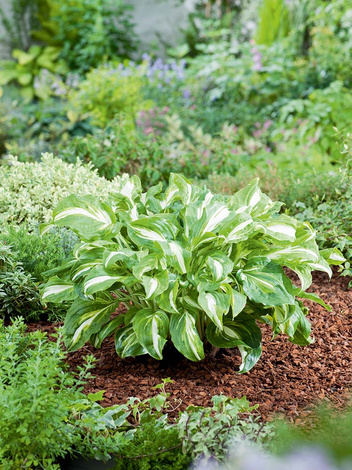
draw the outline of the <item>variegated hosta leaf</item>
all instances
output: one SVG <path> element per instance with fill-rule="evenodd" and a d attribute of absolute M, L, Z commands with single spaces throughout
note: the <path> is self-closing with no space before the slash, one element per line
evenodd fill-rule
<path fill-rule="evenodd" d="M 181 200 L 185 207 L 196 199 L 198 195 L 202 193 L 201 189 L 194 185 L 192 185 L 190 181 L 181 175 L 171 173 L 170 177 L 169 186 L 165 192 L 165 196 L 162 205 L 163 209 L 168 208 L 174 201 Z"/>
<path fill-rule="evenodd" d="M 42 299 L 46 302 L 60 303 L 64 301 L 69 301 L 74 300 L 77 296 L 74 290 L 74 286 L 73 282 L 63 280 L 56 276 L 54 276 L 45 284 L 42 293 Z"/>
<path fill-rule="evenodd" d="M 180 274 L 186 274 L 189 270 L 192 256 L 191 252 L 183 247 L 180 242 L 174 241 L 164 242 L 159 243 L 161 249 L 165 255 L 166 260 L 168 264 L 174 268 Z"/>
<path fill-rule="evenodd" d="M 222 329 L 223 317 L 230 309 L 231 301 L 231 296 L 227 294 L 223 293 L 215 292 L 208 292 L 202 289 L 202 285 L 200 285 L 199 290 L 198 303 L 202 308 L 211 321 L 220 329 Z"/>
<path fill-rule="evenodd" d="M 133 266 L 132 270 L 133 274 L 138 280 L 142 280 L 145 274 L 150 272 L 156 270 L 160 269 L 165 270 L 167 266 L 166 260 L 162 254 L 153 253 L 142 258 L 138 263 Z"/>
<path fill-rule="evenodd" d="M 188 359 L 192 361 L 199 361 L 204 359 L 204 353 L 203 344 L 198 332 L 196 325 L 196 317 L 186 310 L 182 314 L 172 314 L 170 321 L 170 332 L 172 341 L 175 347 Z"/>
<path fill-rule="evenodd" d="M 285 241 L 294 242 L 296 237 L 297 221 L 291 217 L 284 214 L 272 217 L 268 220 L 265 220 L 262 224 L 265 234 L 279 241 Z"/>
<path fill-rule="evenodd" d="M 131 240 L 137 245 L 142 247 L 151 248 L 155 247 L 155 242 L 166 242 L 175 238 L 179 230 L 177 219 L 172 214 L 158 214 L 156 215 L 148 216 L 134 221 L 128 224 L 128 234 Z"/>
<path fill-rule="evenodd" d="M 309 312 L 300 302 L 296 302 L 294 306 L 290 306 L 294 310 L 290 316 L 287 322 L 280 325 L 280 329 L 282 333 L 286 333 L 289 337 L 289 340 L 295 344 L 303 346 L 310 344 L 314 341 L 310 336 L 311 332 L 311 324 L 307 319 L 304 312 Z"/>
<path fill-rule="evenodd" d="M 104 291 L 111 288 L 114 284 L 119 283 L 125 286 L 131 286 L 137 282 L 136 278 L 132 275 L 122 276 L 118 275 L 113 271 L 109 271 L 100 266 L 97 266 L 90 271 L 83 284 L 83 290 L 86 295 L 90 295 L 95 293 Z"/>
<path fill-rule="evenodd" d="M 178 310 L 177 303 L 179 287 L 179 281 L 174 279 L 173 280 L 169 280 L 169 284 L 168 289 L 163 292 L 156 300 L 161 309 L 169 313 L 179 313 Z"/>
<path fill-rule="evenodd" d="M 320 253 L 321 257 L 327 261 L 329 265 L 340 265 L 346 261 L 346 260 L 342 254 L 337 248 L 332 248 L 334 249 L 329 249 L 321 250 Z"/>
<path fill-rule="evenodd" d="M 331 306 L 327 304 L 317 295 L 313 293 L 307 292 L 303 290 L 296 287 L 294 287 L 294 293 L 296 297 L 310 300 L 315 302 L 322 306 L 327 310 L 330 311 L 332 310 Z"/>
<path fill-rule="evenodd" d="M 114 318 L 106 323 L 98 332 L 93 334 L 90 338 L 89 340 L 92 345 L 96 348 L 100 348 L 105 338 L 106 338 L 112 334 L 116 331 L 118 327 L 124 324 L 125 316 L 124 314 L 120 314 Z"/>
<path fill-rule="evenodd" d="M 304 312 L 308 313 L 308 309 L 304 308 L 302 304 L 299 309 L 298 304 L 294 315 L 290 318 L 289 322 L 293 327 L 294 333 L 289 335 L 289 340 L 293 343 L 298 345 L 305 346 L 310 344 L 314 342 L 314 338 L 310 337 L 311 331 L 311 325 L 309 321 L 308 321 Z"/>
<path fill-rule="evenodd" d="M 312 270 L 315 270 L 324 272 L 328 274 L 331 279 L 332 275 L 332 271 L 327 261 L 322 257 L 320 257 L 320 259 L 316 262 L 313 263 L 313 262 L 308 263 L 308 264 Z"/>
<path fill-rule="evenodd" d="M 266 216 L 272 212 L 279 212 L 282 203 L 273 203 L 269 197 L 263 194 L 259 187 L 259 180 L 255 179 L 245 187 L 240 190 L 230 198 L 230 206 L 238 214 L 245 212 L 247 212 L 253 217 L 261 217 L 268 218 Z"/>
<path fill-rule="evenodd" d="M 242 269 L 237 272 L 236 276 L 238 280 L 242 285 L 244 292 L 250 300 L 264 305 L 271 306 L 286 304 L 294 304 L 295 300 L 292 290 L 292 283 L 285 275 L 283 269 L 278 265 L 266 259 L 255 259 L 250 262 Z"/>
<path fill-rule="evenodd" d="M 249 214 L 245 212 L 241 213 L 237 213 L 234 211 L 232 211 L 231 215 L 222 223 L 219 231 L 219 235 L 223 238 L 225 243 L 238 243 L 244 240 L 246 240 L 256 232 L 258 231 L 254 223 L 252 218 Z"/>
<path fill-rule="evenodd" d="M 134 316 L 133 323 L 133 328 L 140 344 L 147 350 L 150 355 L 156 359 L 162 359 L 162 352 L 167 340 L 169 328 L 169 318 L 167 314 L 161 310 L 155 311 L 149 307 L 145 309 L 141 310 Z"/>
<path fill-rule="evenodd" d="M 136 264 L 137 264 L 139 260 L 139 256 L 140 252 L 136 252 L 132 250 L 124 248 L 119 248 L 115 250 L 105 250 L 103 256 L 103 266 L 108 270 L 123 266 L 130 269 Z"/>
<path fill-rule="evenodd" d="M 231 212 L 226 203 L 213 200 L 213 196 L 209 191 L 207 200 L 207 198 L 202 202 L 195 202 L 187 207 L 185 213 L 185 228 L 187 236 L 191 238 L 201 237 L 208 233 L 218 233 L 219 227 L 231 214 Z"/>
<path fill-rule="evenodd" d="M 132 209 L 135 205 L 135 202 L 139 200 L 142 191 L 140 179 L 135 175 L 131 176 L 133 177 L 124 178 L 124 174 L 122 178 L 121 176 L 119 184 L 117 179 L 114 180 L 115 189 L 114 199 L 114 203 L 113 205 L 114 209 L 125 210 L 128 208 Z M 115 188 L 118 184 L 119 188 Z"/>
<path fill-rule="evenodd" d="M 78 234 L 82 239 L 87 241 L 102 238 L 108 239 L 113 237 L 117 232 L 119 228 L 116 222 L 116 218 L 114 212 L 107 204 L 101 203 L 95 198 L 88 196 L 80 196 L 71 195 L 60 202 L 53 212 L 53 223 L 57 226 L 64 227 L 68 227 Z"/>
<path fill-rule="evenodd" d="M 154 299 L 168 289 L 169 281 L 169 277 L 167 271 L 162 271 L 152 276 L 143 276 L 142 283 L 146 293 L 145 300 Z"/>
<path fill-rule="evenodd" d="M 76 350 L 83 346 L 91 337 L 94 334 L 100 331 L 102 327 L 110 318 L 111 314 L 115 312 L 118 307 L 119 303 L 110 296 L 105 294 L 100 297 L 93 300 L 76 299 L 68 311 L 65 320 L 64 328 L 65 340 L 65 344 L 69 350 Z"/>
<path fill-rule="evenodd" d="M 211 255 L 206 258 L 206 264 L 214 282 L 224 281 L 227 277 L 233 270 L 234 263 L 232 261 L 227 255 L 220 251 L 214 251 Z"/>
<path fill-rule="evenodd" d="M 132 325 L 130 325 L 118 329 L 115 334 L 115 348 L 118 355 L 122 358 L 133 356 L 131 357 L 147 354 L 148 352 L 139 342 L 136 334 Z"/>
<path fill-rule="evenodd" d="M 90 270 L 96 266 L 101 264 L 101 259 L 96 259 L 91 261 L 87 261 L 85 259 L 78 261 L 77 261 L 71 270 L 71 277 L 72 281 L 77 282 L 84 276 L 86 276 L 89 274 Z"/>
<path fill-rule="evenodd" d="M 245 313 L 241 313 L 233 320 L 225 319 L 224 322 L 223 329 L 219 329 L 212 323 L 208 324 L 206 332 L 207 337 L 210 343 L 219 348 L 231 348 L 238 347 L 241 353 L 242 361 L 239 372 L 244 373 L 249 371 L 254 366 L 261 356 L 261 331 L 253 317 Z"/>
<path fill-rule="evenodd" d="M 220 288 L 230 296 L 231 311 L 232 315 L 232 319 L 234 319 L 238 314 L 242 312 L 246 305 L 247 301 L 247 297 L 243 294 L 237 290 L 231 287 L 230 284 L 222 283 L 224 284 L 221 284 Z"/>

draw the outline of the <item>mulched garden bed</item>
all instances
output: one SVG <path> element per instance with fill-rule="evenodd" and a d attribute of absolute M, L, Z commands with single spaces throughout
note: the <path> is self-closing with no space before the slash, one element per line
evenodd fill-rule
<path fill-rule="evenodd" d="M 349 278 L 338 277 L 335 273 L 331 282 L 326 274 L 316 273 L 313 277 L 313 284 L 309 290 L 315 293 L 332 306 L 332 312 L 328 312 L 320 306 L 308 301 L 304 303 L 311 308 L 309 318 L 312 324 L 312 331 L 316 341 L 312 345 L 305 347 L 295 346 L 282 336 L 271 340 L 270 330 L 266 325 L 262 325 L 263 337 L 263 355 L 252 371 L 243 375 L 236 374 L 240 361 L 237 349 L 220 351 L 216 357 L 207 356 L 201 363 L 190 362 L 176 352 L 170 352 L 165 360 L 159 361 L 147 356 L 123 359 L 118 358 L 115 352 L 113 338 L 106 339 L 101 349 L 97 350 L 87 345 L 77 352 L 69 353 L 68 361 L 73 371 L 83 362 L 82 356 L 93 353 L 97 359 L 96 366 L 92 371 L 94 376 L 84 388 L 87 393 L 105 390 L 103 405 L 108 406 L 124 402 L 132 396 L 142 399 L 152 396 L 157 393 L 150 388 L 161 382 L 162 378 L 170 377 L 175 383 L 168 385 L 168 390 L 171 394 L 170 399 L 182 400 L 181 410 L 190 404 L 207 406 L 211 405 L 211 397 L 220 393 L 233 397 L 246 396 L 252 404 L 259 403 L 259 411 L 264 419 L 269 419 L 274 414 L 284 414 L 292 421 L 299 422 L 320 400 L 329 399 L 339 407 L 345 406 L 348 397 L 348 393 L 352 388 L 352 290 L 348 288 Z M 53 332 L 55 325 L 47 323 L 37 323 L 29 325 L 30 330 L 39 328 L 49 333 Z"/>

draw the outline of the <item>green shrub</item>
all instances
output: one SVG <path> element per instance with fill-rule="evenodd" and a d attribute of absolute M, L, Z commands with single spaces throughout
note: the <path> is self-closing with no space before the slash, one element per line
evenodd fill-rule
<path fill-rule="evenodd" d="M 133 128 L 137 111 L 144 108 L 146 104 L 144 101 L 141 88 L 143 84 L 141 74 L 136 68 L 133 73 L 130 68 L 125 70 L 122 64 L 114 63 L 110 63 L 101 65 L 87 74 L 85 80 L 80 83 L 77 90 L 71 93 L 70 103 L 78 113 L 87 115 L 91 117 L 93 124 L 103 127 L 105 126 L 118 115 L 123 117 L 126 121 L 125 126 Z"/>
<path fill-rule="evenodd" d="M 69 255 L 78 239 L 74 233 L 68 230 L 62 229 L 43 237 L 34 231 L 29 233 L 25 227 L 14 227 L 10 226 L 0 233 L 0 242 L 4 243 L 12 248 L 14 259 L 22 264 L 24 271 L 34 277 L 36 281 L 43 281 L 42 273 L 51 269 L 61 264 Z"/>
<path fill-rule="evenodd" d="M 0 178 L 1 182 L 0 193 L 0 230 L 8 225 L 16 226 L 27 225 L 33 230 L 37 224 L 50 220 L 53 207 L 58 204 L 59 200 L 70 194 L 90 194 L 105 197 L 113 190 L 115 184 L 99 177 L 89 164 L 84 166 L 80 163 L 68 164 L 48 154 L 44 154 L 41 163 L 20 163 L 15 157 L 9 160 L 10 165 L 0 165 Z"/>
<path fill-rule="evenodd" d="M 338 251 L 319 252 L 311 226 L 279 213 L 282 204 L 273 202 L 261 192 L 256 180 L 231 197 L 217 195 L 193 185 L 181 175 L 171 175 L 168 189 L 163 194 L 161 183 L 142 194 L 140 180 L 136 177 L 120 179 L 121 188 L 115 195 L 112 204 L 100 203 L 96 198 L 71 196 L 63 200 L 54 210 L 52 223 L 42 227 L 43 234 L 53 226 L 67 226 L 79 235 L 82 241 L 80 248 L 76 248 L 71 259 L 62 266 L 52 271 L 53 276 L 43 288 L 43 300 L 60 303 L 64 300 L 74 300 L 65 320 L 65 339 L 67 347 L 72 350 L 80 348 L 88 341 L 99 347 L 106 336 L 115 334 L 116 351 L 122 357 L 148 354 L 157 359 L 162 359 L 162 350 L 168 340 L 188 359 L 196 361 L 204 358 L 203 341 L 208 340 L 214 347 L 239 347 L 242 356 L 241 373 L 250 370 L 261 357 L 261 332 L 255 320 L 267 323 L 272 327 L 274 335 L 285 333 L 293 343 L 304 345 L 311 344 L 310 324 L 306 318 L 308 311 L 296 297 L 311 299 L 325 305 L 318 297 L 305 291 L 311 284 L 311 270 L 321 270 L 331 275 L 329 263 L 341 264 L 344 259 Z M 301 287 L 294 286 L 281 267 L 291 268 L 300 277 Z M 127 312 L 110 319 L 120 303 L 126 306 Z"/>
<path fill-rule="evenodd" d="M 298 174 L 293 170 L 282 169 L 273 164 L 260 167 L 254 170 L 242 166 L 235 176 L 229 175 L 213 174 L 209 175 L 207 179 L 199 181 L 205 185 L 214 193 L 219 193 L 231 195 L 243 187 L 255 178 L 260 178 L 260 189 L 273 200 L 279 200 L 286 205 L 282 208 L 289 210 L 290 214 L 296 214 L 299 209 L 297 202 L 303 203 L 306 207 L 315 206 L 317 198 L 332 201 L 339 199 L 339 194 L 345 192 L 347 188 L 347 182 L 341 175 L 339 171 L 321 172 L 314 173 Z"/>
<path fill-rule="evenodd" d="M 192 457 L 188 454 L 186 455 L 182 453 L 181 443 L 178 430 L 176 426 L 166 426 L 157 422 L 155 419 L 138 427 L 132 440 L 123 447 L 115 463 L 114 470 L 186 470 L 192 462 Z M 172 449 L 165 452 L 166 449 Z"/>
<path fill-rule="evenodd" d="M 27 321 L 37 319 L 44 308 L 41 301 L 38 290 L 33 277 L 25 272 L 21 263 L 17 261 L 16 257 L 10 246 L 8 246 L 0 242 L 0 317 L 8 319 L 16 315 L 22 315 Z"/>
<path fill-rule="evenodd" d="M 89 377 L 88 371 L 93 365 L 93 357 L 87 357 L 87 364 L 81 368 L 76 378 L 64 368 L 63 363 L 65 356 L 62 348 L 60 333 L 56 342 L 49 341 L 44 334 L 38 331 L 24 335 L 25 329 L 22 321 L 16 320 L 13 325 L 6 328 L 0 326 L 0 461 L 2 470 L 11 470 L 23 468 L 56 470 L 60 468 L 56 462 L 58 458 L 74 452 L 92 458 L 106 459 L 110 457 L 109 451 L 116 451 L 125 440 L 130 438 L 130 433 L 121 433 L 120 429 L 127 425 L 126 419 L 128 412 L 126 405 L 116 406 L 105 410 L 95 402 L 100 399 L 103 393 L 86 397 L 82 392 L 82 386 Z"/>
<path fill-rule="evenodd" d="M 68 71 L 64 62 L 58 59 L 60 54 L 60 48 L 47 46 L 48 47 L 42 47 L 38 45 L 34 45 L 26 52 L 21 50 L 15 49 L 12 54 L 14 60 L 0 61 L 0 85 L 5 85 L 12 82 L 16 82 L 21 87 L 20 92 L 23 97 L 29 101 L 35 98 L 46 100 L 53 94 L 50 87 L 37 82 L 41 75 L 50 72 L 58 74 L 64 74 Z"/>
<path fill-rule="evenodd" d="M 179 434 L 183 444 L 183 452 L 204 463 L 209 462 L 220 462 L 226 460 L 231 449 L 231 446 L 239 445 L 245 441 L 248 443 L 264 446 L 268 444 L 273 436 L 273 430 L 270 424 L 262 424 L 258 422 L 259 416 L 255 419 L 251 413 L 256 409 L 258 405 L 251 407 L 245 396 L 240 399 L 231 399 L 222 395 L 212 397 L 213 406 L 208 408 L 189 406 L 186 411 L 180 414 L 180 418 L 178 422 Z"/>
<path fill-rule="evenodd" d="M 108 0 L 78 0 L 61 2 L 60 0 L 45 0 L 48 8 L 40 17 L 42 29 L 33 30 L 33 36 L 46 44 L 56 45 L 62 48 L 60 56 L 71 70 L 77 70 L 84 72 L 100 65 L 102 61 L 112 59 L 116 57 L 126 57 L 136 50 L 137 42 L 130 13 L 133 8 L 123 0 L 116 0 L 112 2 Z"/>

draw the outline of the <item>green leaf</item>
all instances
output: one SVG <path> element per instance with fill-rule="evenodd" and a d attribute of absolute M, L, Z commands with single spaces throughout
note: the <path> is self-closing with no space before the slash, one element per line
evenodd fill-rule
<path fill-rule="evenodd" d="M 116 218 L 114 213 L 108 205 L 99 202 L 96 198 L 89 196 L 80 196 L 71 195 L 60 202 L 53 212 L 53 223 L 57 226 L 70 228 L 80 236 L 82 240 L 89 241 L 100 238 L 105 239 L 111 238 L 118 232 L 118 226 L 116 223 Z"/>
<path fill-rule="evenodd" d="M 278 265 L 266 259 L 257 258 L 247 263 L 244 268 L 237 272 L 236 277 L 242 285 L 244 292 L 250 300 L 267 306 L 271 306 L 285 304 L 294 304 L 295 300 L 292 290 L 292 283 L 285 275 L 283 269 Z"/>
<path fill-rule="evenodd" d="M 133 327 L 139 342 L 148 352 L 153 357 L 156 359 L 162 359 L 162 351 L 167 341 L 169 322 L 168 314 L 160 310 L 155 312 L 149 308 L 140 310 L 134 317 L 133 322 Z"/>
<path fill-rule="evenodd" d="M 220 251 L 213 251 L 210 256 L 208 256 L 206 260 L 206 264 L 208 267 L 214 281 L 217 282 L 224 281 L 227 277 L 233 270 L 234 264 L 229 257 Z"/>
<path fill-rule="evenodd" d="M 342 254 L 337 248 L 333 248 L 331 249 L 325 249 L 320 251 L 320 253 L 321 257 L 325 259 L 328 263 L 330 265 L 340 265 L 346 261 L 345 257 Z"/>
<path fill-rule="evenodd" d="M 169 282 L 169 278 L 168 273 L 166 270 L 158 273 L 153 276 L 143 276 L 142 283 L 146 293 L 146 300 L 150 299 L 154 299 L 168 289 Z"/>
<path fill-rule="evenodd" d="M 129 357 L 133 357 L 141 355 L 147 354 L 148 352 L 139 342 L 136 334 L 132 325 L 130 325 L 118 329 L 115 334 L 115 346 L 117 354 L 122 358 Z"/>
<path fill-rule="evenodd" d="M 122 325 L 124 322 L 125 316 L 124 314 L 120 314 L 114 318 L 106 323 L 99 331 L 91 336 L 89 340 L 92 345 L 96 348 L 100 348 L 102 344 L 102 343 L 105 339 L 116 331 L 118 327 Z"/>
<path fill-rule="evenodd" d="M 33 75 L 30 73 L 22 73 L 18 75 L 17 79 L 20 85 L 25 86 L 30 84 L 33 78 Z"/>
<path fill-rule="evenodd" d="M 223 315 L 229 311 L 231 303 L 231 299 L 230 295 L 224 293 L 214 292 L 208 292 L 203 289 L 201 284 L 199 290 L 198 303 L 204 310 L 207 315 L 214 324 L 220 329 L 222 329 L 222 323 Z"/>
<path fill-rule="evenodd" d="M 204 354 L 203 345 L 196 326 L 196 321 L 194 315 L 185 310 L 182 314 L 172 314 L 170 321 L 170 332 L 172 341 L 176 348 L 188 359 L 192 361 L 199 361 L 204 359 Z"/>
<path fill-rule="evenodd" d="M 155 246 L 155 242 L 167 242 L 168 240 L 172 240 L 176 237 L 179 230 L 177 220 L 174 215 L 168 214 L 158 214 L 156 215 L 148 216 L 132 222 L 128 225 L 128 233 L 133 242 L 142 247 L 152 248 Z"/>
<path fill-rule="evenodd" d="M 104 251 L 103 262 L 104 268 L 108 269 L 112 269 L 120 266 L 124 266 L 130 269 L 138 262 L 138 257 L 141 252 L 136 252 L 132 250 L 124 248 L 120 248 L 114 251 L 108 250 Z"/>
<path fill-rule="evenodd" d="M 68 311 L 66 317 L 64 326 L 65 344 L 69 350 L 76 350 L 83 346 L 91 337 L 94 334 L 101 330 L 102 326 L 110 319 L 111 314 L 115 312 L 118 307 L 119 303 L 107 294 L 94 300 L 88 300 L 76 299 Z"/>
<path fill-rule="evenodd" d="M 169 285 L 167 289 L 156 299 L 157 303 L 161 309 L 169 313 L 179 313 L 176 303 L 178 298 L 179 284 L 178 280 L 169 280 Z"/>
<path fill-rule="evenodd" d="M 241 373 L 247 372 L 254 366 L 261 356 L 261 331 L 254 319 L 254 318 L 247 314 L 241 313 L 233 320 L 225 319 L 222 331 L 212 323 L 208 324 L 206 332 L 207 337 L 210 343 L 219 348 L 229 348 L 238 347 L 241 353 L 242 361 L 239 371 Z"/>
<path fill-rule="evenodd" d="M 301 298 L 310 300 L 317 303 L 325 308 L 329 311 L 333 310 L 332 309 L 331 306 L 327 304 L 316 294 L 308 292 L 306 292 L 303 290 L 298 288 L 294 288 L 294 290 L 295 296 Z"/>
<path fill-rule="evenodd" d="M 247 302 L 247 298 L 246 296 L 230 286 L 229 284 L 223 283 L 225 284 L 221 284 L 220 288 L 230 296 L 231 307 L 232 313 L 232 319 L 234 319 L 238 314 L 242 312 L 245 307 Z"/>
<path fill-rule="evenodd" d="M 42 293 L 42 297 L 43 301 L 48 302 L 60 303 L 64 301 L 68 301 L 73 300 L 78 296 L 74 291 L 74 286 L 73 282 L 63 280 L 56 276 L 54 276 L 45 284 Z"/>
<path fill-rule="evenodd" d="M 106 270 L 100 266 L 96 266 L 96 267 L 90 270 L 88 276 L 84 279 L 83 289 L 85 294 L 90 295 L 102 291 L 109 289 L 116 283 L 120 283 L 123 285 L 134 285 L 137 281 L 133 275 L 126 276 L 122 275 L 122 276 L 116 274 L 115 272 Z"/>
<path fill-rule="evenodd" d="M 268 220 L 266 220 L 261 224 L 264 230 L 264 233 L 274 239 L 280 241 L 285 241 L 294 242 L 296 238 L 296 234 L 297 222 L 295 219 L 284 214 L 276 215 L 276 213 L 273 217 Z"/>

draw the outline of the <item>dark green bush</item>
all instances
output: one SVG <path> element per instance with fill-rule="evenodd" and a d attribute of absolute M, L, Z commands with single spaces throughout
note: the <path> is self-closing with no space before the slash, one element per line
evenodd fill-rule
<path fill-rule="evenodd" d="M 138 428 L 134 436 L 133 440 L 128 443 L 123 448 L 114 470 L 186 470 L 192 462 L 191 456 L 182 454 L 182 444 L 178 435 L 178 431 L 176 427 L 167 427 L 158 425 L 157 421 L 154 420 L 144 424 Z M 166 452 L 160 452 L 161 449 L 173 449 Z"/>
<path fill-rule="evenodd" d="M 20 262 L 25 272 L 33 276 L 36 281 L 42 282 L 44 279 L 42 273 L 60 265 L 64 261 L 65 261 L 78 240 L 76 235 L 72 232 L 68 230 L 58 230 L 49 233 L 43 237 L 40 236 L 38 231 L 29 232 L 24 226 L 18 228 L 9 226 L 4 232 L 0 232 L 0 241 L 8 246 L 11 246 L 13 258 L 18 262 Z"/>

